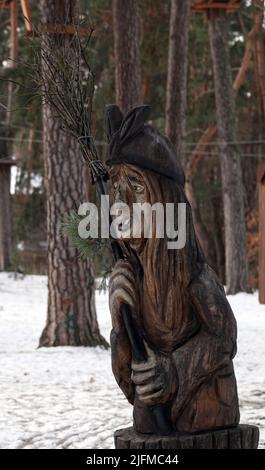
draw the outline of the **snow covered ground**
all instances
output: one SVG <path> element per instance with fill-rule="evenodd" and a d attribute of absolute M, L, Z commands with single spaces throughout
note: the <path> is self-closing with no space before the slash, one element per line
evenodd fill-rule
<path fill-rule="evenodd" d="M 112 376 L 110 362 L 110 352 L 95 348 L 77 348 L 65 347 L 37 349 L 38 339 L 45 322 L 47 291 L 47 281 L 45 276 L 30 276 L 14 278 L 14 274 L 0 273 L 0 382 L 1 386 L 0 401 L 0 448 L 113 448 L 113 431 L 120 427 L 130 425 L 132 418 L 132 409 L 121 393 Z M 238 321 L 238 352 L 235 362 L 241 409 L 241 422 L 257 424 L 261 429 L 261 447 L 265 446 L 265 306 L 259 305 L 257 295 L 239 294 L 229 299 Z M 97 301 L 98 317 L 102 333 L 108 338 L 110 326 L 107 295 L 102 293 L 97 293 Z"/>

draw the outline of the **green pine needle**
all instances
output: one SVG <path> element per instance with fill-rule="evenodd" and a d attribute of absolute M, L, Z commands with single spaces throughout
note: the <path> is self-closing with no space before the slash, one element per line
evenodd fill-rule
<path fill-rule="evenodd" d="M 73 247 L 76 248 L 81 259 L 91 258 L 95 263 L 95 265 L 101 265 L 100 273 L 97 273 L 102 277 L 101 284 L 99 288 L 100 289 L 106 290 L 107 286 L 107 280 L 112 269 L 112 260 L 110 243 L 110 239 L 97 238 L 91 239 L 93 238 L 84 239 L 79 236 L 78 229 L 79 224 L 83 219 L 74 209 L 66 218 L 62 225 L 63 232 L 69 239 Z"/>

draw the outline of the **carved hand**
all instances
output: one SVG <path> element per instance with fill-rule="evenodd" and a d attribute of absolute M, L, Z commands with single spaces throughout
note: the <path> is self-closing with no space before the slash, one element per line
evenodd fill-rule
<path fill-rule="evenodd" d="M 128 261 L 124 260 L 119 260 L 115 265 L 110 278 L 109 289 L 109 301 L 110 309 L 112 317 L 113 327 L 116 329 L 120 323 L 120 305 L 123 303 L 129 305 L 135 312 L 138 304 L 139 304 L 137 287 L 137 283 L 136 274 L 132 266 Z"/>
<path fill-rule="evenodd" d="M 131 368 L 132 366 L 132 373 L 131 378 L 136 386 L 136 392 L 140 401 L 149 406 L 166 403 L 171 399 L 176 392 L 177 386 L 177 374 L 171 357 L 166 355 L 156 354 L 145 342 L 146 349 L 148 356 L 148 360 L 143 363 L 139 363 L 132 361 Z"/>

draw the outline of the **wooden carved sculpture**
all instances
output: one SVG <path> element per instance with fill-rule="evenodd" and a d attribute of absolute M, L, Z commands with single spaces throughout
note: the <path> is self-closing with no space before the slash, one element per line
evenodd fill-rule
<path fill-rule="evenodd" d="M 112 366 L 116 380 L 128 400 L 134 406 L 134 429 L 141 433 L 156 433 L 152 410 L 154 406 L 162 405 L 167 410 L 173 430 L 191 433 L 235 426 L 239 423 L 239 414 L 237 389 L 232 360 L 236 353 L 236 322 L 222 286 L 213 270 L 208 265 L 194 232 L 191 209 L 184 193 L 184 175 L 171 142 L 147 123 L 149 107 L 140 105 L 124 116 L 116 105 L 107 107 L 107 130 L 109 141 L 109 157 L 112 197 L 112 202 L 124 202 L 130 206 L 135 202 L 164 203 L 186 203 L 186 245 L 183 249 L 169 250 L 166 238 L 150 238 L 124 239 L 119 242 L 125 258 L 116 263 L 110 281 L 110 306 L 113 327 L 111 332 Z M 145 341 L 148 358 L 146 362 L 137 362 L 132 359 L 131 347 L 120 312 L 121 304 L 129 304 L 136 327 Z"/>

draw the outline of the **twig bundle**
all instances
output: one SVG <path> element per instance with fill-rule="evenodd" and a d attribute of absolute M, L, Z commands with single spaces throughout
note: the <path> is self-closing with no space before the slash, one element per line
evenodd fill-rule
<path fill-rule="evenodd" d="M 34 74 L 39 80 L 40 76 L 39 89 L 44 101 L 49 104 L 53 113 L 61 120 L 63 129 L 78 140 L 84 160 L 90 165 L 92 180 L 99 174 L 106 176 L 107 173 L 105 167 L 99 159 L 97 150 L 95 145 L 91 127 L 94 91 L 95 90 L 94 77 L 87 58 L 87 51 L 94 30 L 91 27 L 87 38 L 83 41 L 79 33 L 80 24 L 74 24 L 75 32 L 70 36 L 67 32 L 67 25 L 58 27 L 58 33 L 55 26 L 53 33 L 39 33 L 37 30 L 37 37 L 39 37 L 40 45 L 36 50 L 37 56 L 35 63 L 38 69 Z"/>

